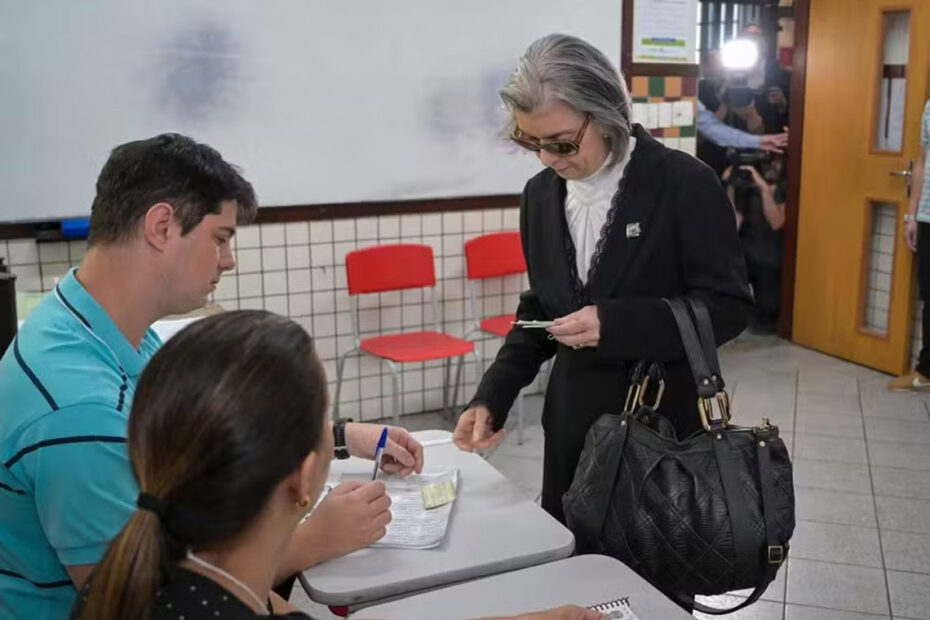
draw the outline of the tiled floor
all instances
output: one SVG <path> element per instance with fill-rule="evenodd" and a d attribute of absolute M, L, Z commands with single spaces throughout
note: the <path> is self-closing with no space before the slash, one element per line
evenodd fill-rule
<path fill-rule="evenodd" d="M 797 527 L 792 543 L 790 560 L 758 603 L 729 617 L 741 620 L 833 620 L 930 619 L 930 395 L 889 394 L 884 388 L 888 376 L 774 339 L 742 338 L 723 349 L 721 356 L 737 422 L 750 425 L 764 416 L 779 426 L 793 456 L 797 504 Z M 518 446 L 513 432 L 487 459 L 530 497 L 536 497 L 541 484 L 542 430 L 539 424 L 541 397 L 528 397 L 525 444 Z M 403 419 L 411 429 L 449 427 L 449 423 L 434 413 Z M 735 595 L 711 599 L 717 606 L 741 600 Z M 297 591 L 298 603 L 307 604 Z"/>

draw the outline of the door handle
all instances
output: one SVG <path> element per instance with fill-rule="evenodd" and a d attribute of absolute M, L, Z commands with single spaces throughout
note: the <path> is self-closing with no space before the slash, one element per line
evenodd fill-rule
<path fill-rule="evenodd" d="M 902 170 L 894 170 L 889 172 L 890 176 L 900 177 L 905 180 L 906 188 L 906 196 L 910 199 L 913 173 L 913 160 L 908 160 L 906 169 Z"/>

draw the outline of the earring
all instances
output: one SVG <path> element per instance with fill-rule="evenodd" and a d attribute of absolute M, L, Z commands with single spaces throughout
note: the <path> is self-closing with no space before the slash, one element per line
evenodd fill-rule
<path fill-rule="evenodd" d="M 295 501 L 296 506 L 302 509 L 309 507 L 310 501 L 310 500 L 309 496 L 306 496 L 300 500 L 296 502 Z"/>

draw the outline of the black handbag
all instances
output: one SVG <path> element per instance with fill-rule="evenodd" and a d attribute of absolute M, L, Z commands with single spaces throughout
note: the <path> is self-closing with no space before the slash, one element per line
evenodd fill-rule
<path fill-rule="evenodd" d="M 709 614 L 727 614 L 757 601 L 785 559 L 795 523 L 792 469 L 788 453 L 776 427 L 764 420 L 758 427 L 743 427 L 730 424 L 730 407 L 721 376 L 709 313 L 701 299 L 665 300 L 673 312 L 697 387 L 698 409 L 704 429 L 679 441 L 669 420 L 657 411 L 664 386 L 661 365 L 644 362 L 635 365 L 629 394 L 622 414 L 604 414 L 590 427 L 573 481 L 563 500 L 566 522 L 576 537 L 576 549 L 582 553 L 601 553 L 621 560 L 670 597 L 687 606 L 694 594 L 711 595 L 753 587 L 753 593 L 741 604 L 730 609 L 715 609 L 695 602 L 694 609 Z M 651 386 L 656 396 L 647 396 Z"/>

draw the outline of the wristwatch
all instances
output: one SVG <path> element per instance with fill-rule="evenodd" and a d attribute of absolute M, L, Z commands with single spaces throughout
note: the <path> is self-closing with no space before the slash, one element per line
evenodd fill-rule
<path fill-rule="evenodd" d="M 354 420 L 347 418 L 336 420 L 333 424 L 334 446 L 334 457 L 339 460 L 348 459 L 350 456 L 346 442 L 345 428 L 346 424 Z"/>
<path fill-rule="evenodd" d="M 912 222 L 912 221 L 916 222 L 916 214 L 906 213 L 904 216 L 904 221 L 905 223 Z"/>

